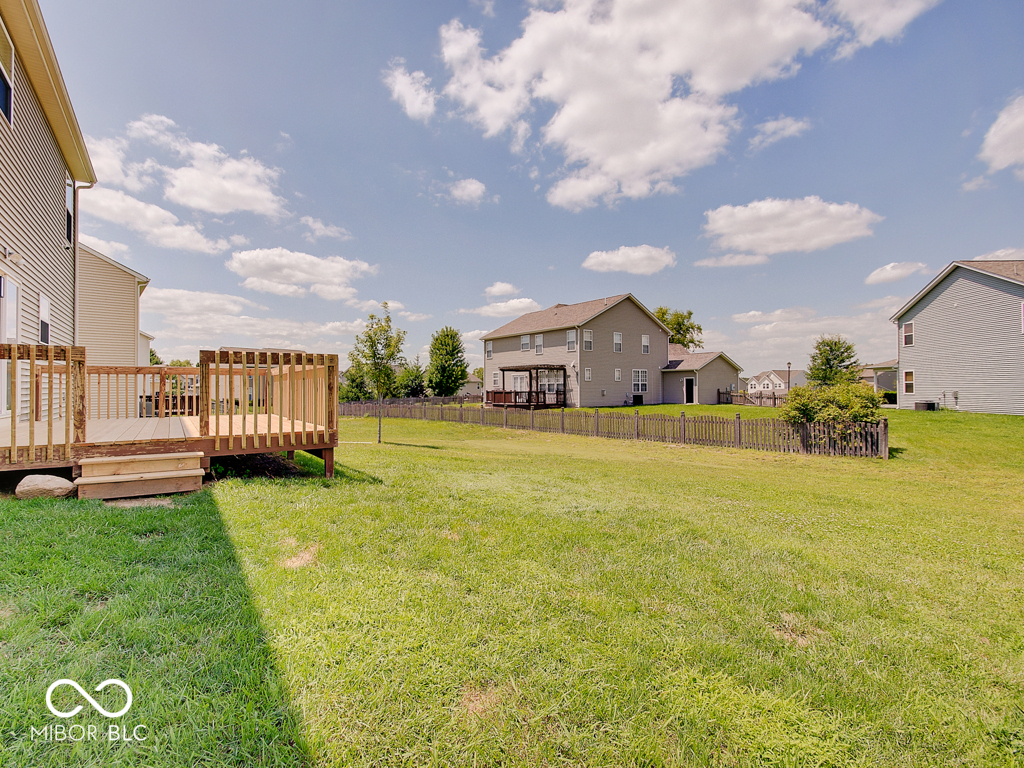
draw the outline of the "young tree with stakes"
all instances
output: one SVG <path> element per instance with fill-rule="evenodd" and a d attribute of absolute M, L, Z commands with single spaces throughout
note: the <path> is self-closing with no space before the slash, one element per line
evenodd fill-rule
<path fill-rule="evenodd" d="M 430 361 L 427 371 L 427 384 L 434 395 L 444 397 L 451 396 L 458 392 L 468 379 L 468 364 L 465 357 L 465 350 L 459 331 L 447 325 L 432 336 L 430 347 Z"/>
<path fill-rule="evenodd" d="M 354 348 L 349 354 L 349 358 L 353 365 L 360 365 L 367 381 L 378 402 L 378 443 L 381 443 L 382 423 L 382 407 L 384 399 L 394 394 L 397 382 L 394 368 L 405 365 L 405 359 L 402 355 L 402 348 L 407 332 L 397 328 L 393 328 L 387 302 L 383 302 L 381 306 L 384 314 L 380 317 L 373 313 L 369 315 L 366 328 L 363 333 L 356 336 Z"/>

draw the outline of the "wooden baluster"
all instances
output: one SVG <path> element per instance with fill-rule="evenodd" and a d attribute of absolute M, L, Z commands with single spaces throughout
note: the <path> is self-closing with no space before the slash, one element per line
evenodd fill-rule
<path fill-rule="evenodd" d="M 18 345 L 10 345 L 11 352 L 9 366 L 9 394 L 11 406 L 10 409 L 10 420 L 11 434 L 10 453 L 9 464 L 18 464 L 17 437 L 17 403 L 18 399 L 17 380 Z"/>
<path fill-rule="evenodd" d="M 302 402 L 301 415 L 302 413 L 302 444 L 307 445 L 307 424 L 308 420 L 307 413 L 307 356 L 305 352 L 300 355 L 300 360 L 302 367 L 302 380 L 301 384 Z"/>
<path fill-rule="evenodd" d="M 215 429 L 215 450 L 220 451 L 221 425 L 220 387 L 221 383 L 220 364 L 220 351 L 214 351 L 214 369 L 215 401 L 214 407 Z"/>
<path fill-rule="evenodd" d="M 37 417 L 36 408 L 36 399 L 33 391 L 29 397 L 29 420 L 28 424 L 29 432 L 29 445 L 28 462 L 31 463 L 35 461 L 35 421 Z M 36 345 L 29 345 L 29 360 L 30 382 L 34 379 L 34 374 L 36 370 Z"/>
<path fill-rule="evenodd" d="M 70 460 L 70 451 L 72 427 L 72 419 L 69 407 L 71 403 L 71 391 L 70 384 L 72 348 L 69 346 L 64 347 L 64 369 L 65 373 L 63 377 L 63 414 L 65 429 L 65 434 L 64 461 Z"/>
<path fill-rule="evenodd" d="M 52 394 L 54 371 L 54 347 L 50 346 L 47 350 L 47 407 L 46 411 L 47 415 L 47 461 L 53 461 L 53 398 Z"/>
<path fill-rule="evenodd" d="M 242 353 L 242 377 L 241 384 L 242 388 L 241 407 L 241 438 L 243 451 L 247 446 L 247 422 L 249 395 L 248 376 L 248 353 Z"/>
<path fill-rule="evenodd" d="M 229 380 L 228 384 L 229 392 L 229 413 L 228 417 L 229 431 L 229 449 L 234 450 L 234 411 L 235 407 L 234 388 L 234 361 L 235 353 L 228 351 L 228 374 Z"/>

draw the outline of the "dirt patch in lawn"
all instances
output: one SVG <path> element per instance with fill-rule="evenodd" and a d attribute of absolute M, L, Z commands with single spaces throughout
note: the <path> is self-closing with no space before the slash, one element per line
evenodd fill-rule
<path fill-rule="evenodd" d="M 775 624 L 769 625 L 770 630 L 774 636 L 787 643 L 800 648 L 808 647 L 814 641 L 826 638 L 827 634 L 822 630 L 812 625 L 799 615 L 784 612 L 780 616 L 781 620 Z"/>
<path fill-rule="evenodd" d="M 282 566 L 290 570 L 294 570 L 311 566 L 316 562 L 318 553 L 320 549 L 320 545 L 315 543 L 293 556 L 282 561 Z"/>
<path fill-rule="evenodd" d="M 459 710 L 466 714 L 471 721 L 484 720 L 491 720 L 496 717 L 501 703 L 501 691 L 491 683 L 484 687 L 476 684 L 468 684 L 463 686 L 458 706 Z"/>

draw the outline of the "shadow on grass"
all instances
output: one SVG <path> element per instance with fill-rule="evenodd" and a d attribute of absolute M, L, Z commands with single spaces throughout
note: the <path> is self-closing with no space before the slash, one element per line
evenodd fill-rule
<path fill-rule="evenodd" d="M 100 502 L 0 500 L 0 689 L 5 692 L 0 714 L 0 764 L 7 766 L 57 766 L 80 765 L 127 766 L 243 765 L 308 766 L 312 760 L 259 616 L 212 494 L 207 491 L 177 500 L 174 507 L 113 508 Z M 60 720 L 46 709 L 47 686 L 58 679 L 74 679 L 110 712 L 122 708 L 125 696 L 113 685 L 96 694 L 95 686 L 112 677 L 128 683 L 135 697 L 129 712 L 117 720 L 105 719 L 67 685 L 53 692 L 53 705 L 64 712 L 85 704 L 76 716 Z M 83 736 L 94 725 L 98 739 L 54 740 L 32 735 L 31 728 L 83 726 Z M 134 742 L 104 738 L 112 724 L 145 738 Z"/>
<path fill-rule="evenodd" d="M 384 444 L 405 447 L 422 448 L 434 450 L 445 450 L 443 446 L 424 444 L 416 444 L 388 441 L 383 441 Z"/>
<path fill-rule="evenodd" d="M 904 452 L 905 454 L 906 449 L 901 447 L 889 447 L 888 451 L 888 455 L 889 459 L 899 458 Z"/>

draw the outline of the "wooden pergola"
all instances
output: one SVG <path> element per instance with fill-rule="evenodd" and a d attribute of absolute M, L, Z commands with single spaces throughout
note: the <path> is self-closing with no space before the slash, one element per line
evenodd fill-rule
<path fill-rule="evenodd" d="M 508 366 L 498 368 L 502 376 L 501 388 L 487 391 L 487 402 L 493 405 L 505 406 L 546 408 L 551 407 L 564 407 L 568 380 L 567 367 L 563 364 L 534 364 L 532 365 Z M 540 371 L 561 372 L 562 377 L 561 388 L 553 392 L 540 389 Z M 529 379 L 527 390 L 506 389 L 505 377 L 506 373 L 527 373 Z"/>

